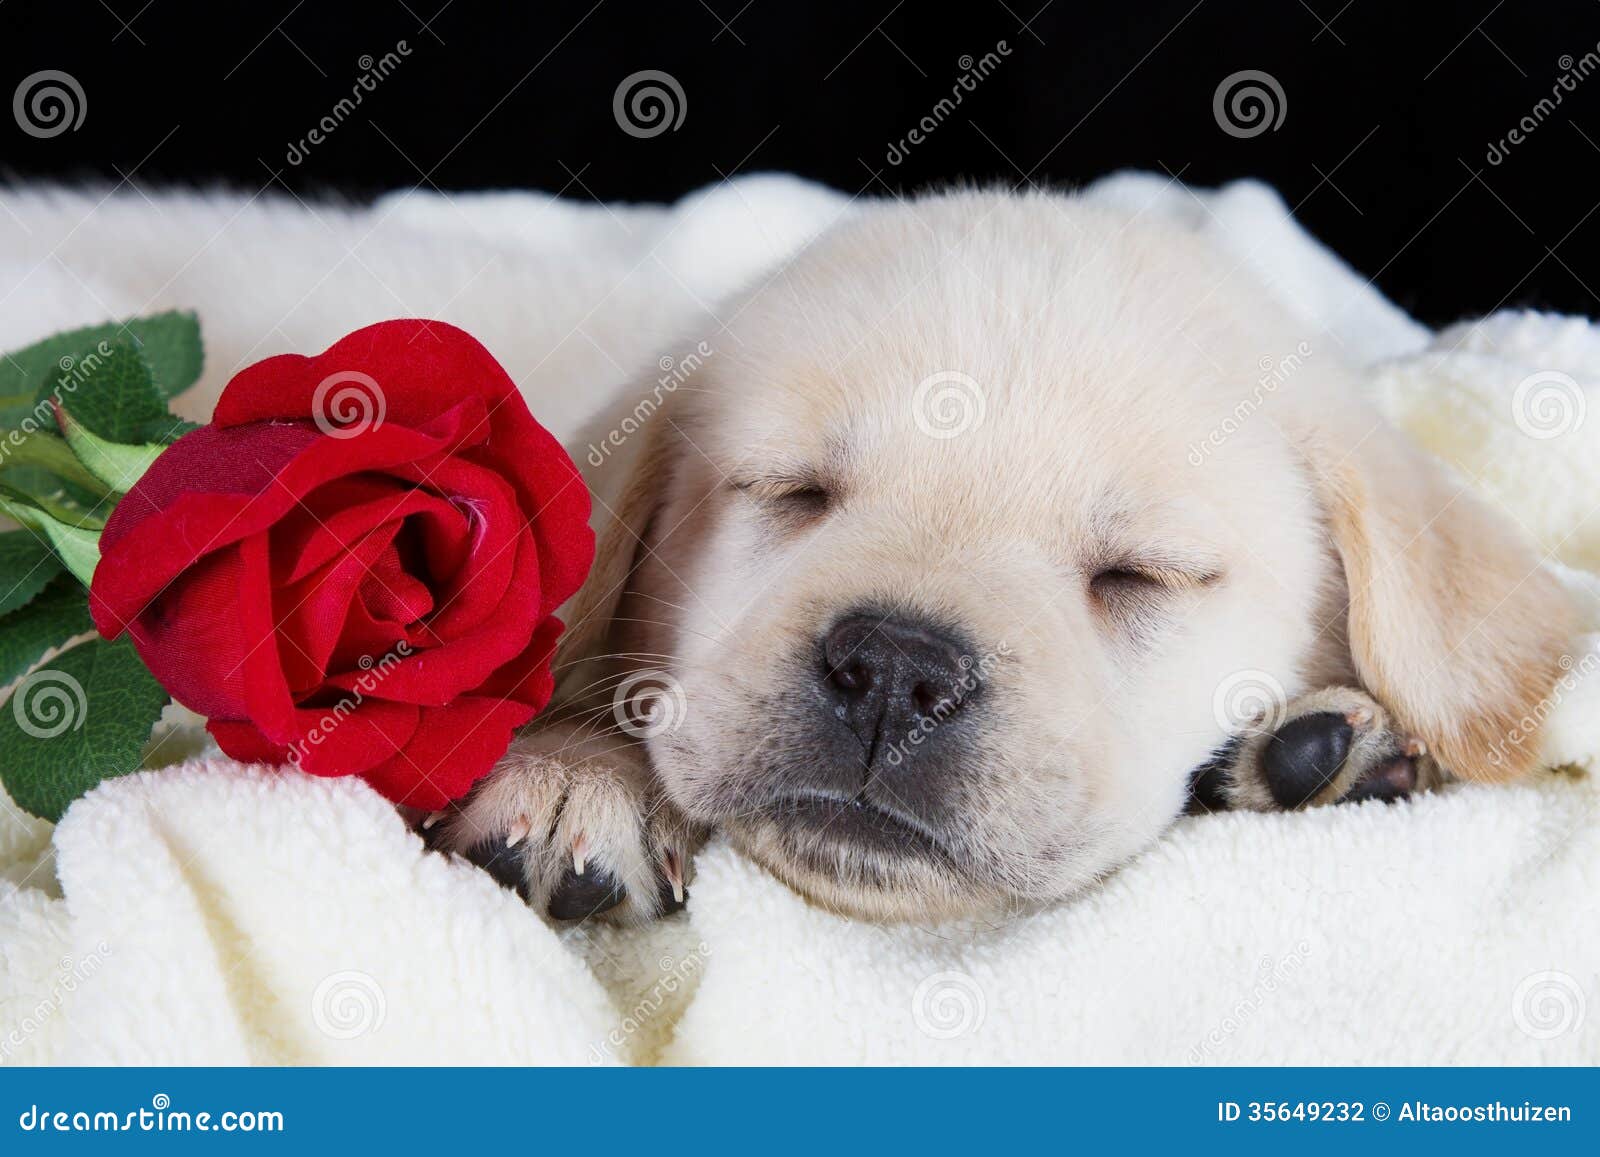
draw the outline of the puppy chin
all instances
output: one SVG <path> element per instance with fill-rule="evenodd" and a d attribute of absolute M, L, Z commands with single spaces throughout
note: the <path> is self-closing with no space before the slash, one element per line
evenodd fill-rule
<path fill-rule="evenodd" d="M 735 847 L 816 905 L 844 916 L 878 922 L 941 921 L 995 916 L 1020 907 L 1018 898 L 933 857 L 853 846 L 845 841 L 797 837 L 796 833 L 767 818 L 744 818 L 726 823 L 723 829 Z"/>

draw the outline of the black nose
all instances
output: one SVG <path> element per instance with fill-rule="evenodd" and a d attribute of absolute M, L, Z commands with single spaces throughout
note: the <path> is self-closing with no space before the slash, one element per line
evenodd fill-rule
<path fill-rule="evenodd" d="M 1332 780 L 1348 756 L 1355 731 L 1343 715 L 1331 712 L 1317 712 L 1295 718 L 1280 728 L 1270 737 L 1263 752 L 1262 765 L 1269 790 L 1280 807 L 1295 808 L 1307 803 Z"/>
<path fill-rule="evenodd" d="M 823 685 L 835 708 L 867 750 L 868 766 L 875 762 L 885 747 L 904 740 L 916 728 L 927 734 L 961 708 L 978 686 L 972 671 L 972 660 L 952 638 L 932 626 L 900 617 L 860 613 L 841 618 L 826 634 L 822 642 Z"/>

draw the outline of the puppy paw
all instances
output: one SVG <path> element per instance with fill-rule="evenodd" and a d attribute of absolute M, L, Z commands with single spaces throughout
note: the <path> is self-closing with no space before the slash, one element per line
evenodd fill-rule
<path fill-rule="evenodd" d="M 1438 785 L 1444 778 L 1421 740 L 1400 731 L 1387 711 L 1363 691 L 1345 687 L 1329 687 L 1297 698 L 1271 726 L 1243 736 L 1219 758 L 1215 784 L 1225 805 L 1236 809 L 1262 811 L 1292 810 L 1370 799 L 1393 801 Z"/>
<path fill-rule="evenodd" d="M 561 724 L 520 736 L 499 764 L 462 801 L 423 820 L 424 837 L 431 848 L 462 855 L 520 894 L 531 907 L 555 920 L 576 921 L 598 916 L 616 922 L 642 922 L 684 907 L 691 858 L 704 836 L 662 797 L 636 745 L 589 741 Z"/>

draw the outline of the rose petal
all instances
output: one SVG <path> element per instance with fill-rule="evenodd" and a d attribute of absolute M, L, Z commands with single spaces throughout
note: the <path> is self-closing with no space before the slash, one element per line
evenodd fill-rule
<path fill-rule="evenodd" d="M 441 706 L 479 686 L 501 666 L 524 653 L 539 626 L 536 569 L 532 564 L 533 544 L 531 536 L 523 530 L 508 586 L 490 616 L 492 626 L 452 639 L 440 639 L 437 645 L 405 659 L 392 669 L 384 682 L 383 697 L 420 705 Z M 328 678 L 329 687 L 346 688 L 351 675 L 333 675 Z"/>
<path fill-rule="evenodd" d="M 344 639 L 353 608 L 379 559 L 387 551 L 393 551 L 392 542 L 402 523 L 394 521 L 370 530 L 363 538 L 301 580 L 278 588 L 275 597 L 277 630 L 288 683 L 301 698 L 317 689 L 322 683 Z"/>
<path fill-rule="evenodd" d="M 442 558 L 462 557 L 471 538 L 466 515 L 444 497 L 395 478 L 366 474 L 337 479 L 315 490 L 272 529 L 275 576 L 280 585 L 299 581 L 346 549 L 375 526 L 415 516 L 427 524 L 429 534 L 438 538 L 433 550 Z"/>
<path fill-rule="evenodd" d="M 214 421 L 225 427 L 272 419 L 305 419 L 317 412 L 317 389 L 340 374 L 364 374 L 375 382 L 383 403 L 383 425 L 422 423 L 437 415 L 440 398 L 457 398 L 469 393 L 485 401 L 481 446 L 465 456 L 506 477 L 517 490 L 521 507 L 531 517 L 541 573 L 541 615 L 553 611 L 579 588 L 593 562 L 593 535 L 588 525 L 590 506 L 588 490 L 562 446 L 533 417 L 512 379 L 476 338 L 445 322 L 401 318 L 356 330 L 314 358 L 290 354 L 267 359 L 236 374 L 219 400 Z M 353 380 L 343 383 L 359 390 L 368 388 Z"/>
<path fill-rule="evenodd" d="M 518 560 L 517 547 L 528 518 L 517 506 L 515 492 L 503 479 L 480 466 L 454 458 L 439 457 L 410 467 L 398 467 L 395 473 L 439 490 L 461 516 L 466 530 L 463 550 L 454 542 L 429 545 L 427 560 L 430 571 L 442 579 L 438 586 L 438 611 L 430 624 L 441 638 L 456 638 L 483 622 L 500 606 Z"/>
<path fill-rule="evenodd" d="M 409 743 L 393 758 L 362 773 L 367 782 L 393 802 L 434 810 L 465 794 L 472 784 L 490 771 L 509 746 L 514 730 L 533 717 L 533 708 L 514 701 L 466 695 L 447 706 L 422 708 L 417 728 Z"/>
<path fill-rule="evenodd" d="M 548 616 L 539 626 L 532 641 L 524 652 L 499 668 L 475 693 L 517 700 L 541 711 L 549 701 L 555 684 L 550 665 L 564 624 L 554 616 Z"/>
<path fill-rule="evenodd" d="M 149 600 L 198 558 L 271 527 L 316 488 L 336 478 L 360 471 L 393 468 L 446 450 L 459 443 L 463 428 L 481 420 L 481 401 L 469 398 L 456 406 L 428 432 L 388 426 L 348 442 L 319 435 L 313 427 L 290 424 L 265 424 L 235 429 L 207 427 L 191 432 L 163 453 L 116 508 L 101 537 L 102 559 L 91 588 L 90 609 L 98 629 L 107 639 L 118 636 Z"/>
<path fill-rule="evenodd" d="M 129 633 L 141 659 L 159 681 L 180 703 L 202 714 L 230 718 L 254 717 L 275 737 L 284 738 L 293 706 L 280 666 L 271 616 L 270 584 L 264 552 L 247 544 L 209 555 L 133 622 Z"/>
<path fill-rule="evenodd" d="M 357 704 L 349 700 L 322 708 L 303 708 L 296 712 L 292 739 L 280 741 L 270 738 L 248 720 L 209 719 L 207 728 L 224 752 L 236 760 L 284 765 L 290 763 L 315 776 L 340 777 L 387 764 L 413 739 L 422 713 L 413 706 L 372 701 Z"/>

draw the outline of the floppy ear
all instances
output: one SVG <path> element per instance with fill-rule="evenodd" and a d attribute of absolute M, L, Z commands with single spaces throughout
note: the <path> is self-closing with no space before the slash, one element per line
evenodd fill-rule
<path fill-rule="evenodd" d="M 631 398 L 598 419 L 583 455 L 575 452 L 593 496 L 591 520 L 596 536 L 596 553 L 592 569 L 581 589 L 559 612 L 567 627 L 556 652 L 557 683 L 553 703 L 577 698 L 601 676 L 596 664 L 620 649 L 616 644 L 615 619 L 633 573 L 646 555 L 656 516 L 664 500 L 677 444 L 681 441 L 664 407 L 628 422 L 638 411 Z"/>
<path fill-rule="evenodd" d="M 1308 454 L 1348 586 L 1348 636 L 1356 673 L 1367 690 L 1428 744 L 1440 764 L 1463 779 L 1504 780 L 1534 769 L 1539 753 L 1538 729 L 1572 634 L 1576 616 L 1565 592 L 1509 519 L 1482 503 L 1373 412 L 1363 409 L 1322 432 Z"/>

